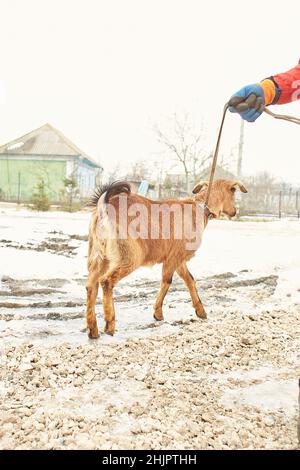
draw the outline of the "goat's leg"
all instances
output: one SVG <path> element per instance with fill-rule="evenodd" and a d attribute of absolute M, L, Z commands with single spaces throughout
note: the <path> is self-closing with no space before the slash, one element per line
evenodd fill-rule
<path fill-rule="evenodd" d="M 86 318 L 87 324 L 88 334 L 90 338 L 98 338 L 99 334 L 95 312 L 95 305 L 98 292 L 99 282 L 99 266 L 95 264 L 90 267 L 90 270 L 86 287 L 87 293 L 87 303 Z"/>
<path fill-rule="evenodd" d="M 104 281 L 101 282 L 103 293 L 103 301 L 102 299 L 103 306 L 105 325 L 105 333 L 113 335 L 115 331 L 115 311 L 113 297 L 113 287 L 110 277 Z"/>
<path fill-rule="evenodd" d="M 163 320 L 162 306 L 163 304 L 164 299 L 169 289 L 172 282 L 172 278 L 174 271 L 174 270 L 168 267 L 168 269 L 164 264 L 163 266 L 162 273 L 161 288 L 156 300 L 154 308 L 154 318 L 159 321 Z"/>
<path fill-rule="evenodd" d="M 115 331 L 115 310 L 113 298 L 113 289 L 117 282 L 128 275 L 136 269 L 130 265 L 122 266 L 111 270 L 105 275 L 105 279 L 101 279 L 101 284 L 103 292 L 103 306 L 105 323 L 105 332 L 108 334 L 113 335 Z"/>
<path fill-rule="evenodd" d="M 201 318 L 207 318 L 207 316 L 201 301 L 197 292 L 196 285 L 195 281 L 192 275 L 189 271 L 185 262 L 184 261 L 176 270 L 176 271 L 181 278 L 182 278 L 186 285 L 190 293 L 192 301 L 193 306 L 195 309 L 197 316 Z"/>

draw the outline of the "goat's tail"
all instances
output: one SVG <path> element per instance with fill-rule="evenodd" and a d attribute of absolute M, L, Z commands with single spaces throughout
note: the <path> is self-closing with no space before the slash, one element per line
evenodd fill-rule
<path fill-rule="evenodd" d="M 92 266 L 92 263 L 96 260 L 102 268 L 106 264 L 109 254 L 109 259 L 117 258 L 118 255 L 115 241 L 117 238 L 115 221 L 110 219 L 106 204 L 108 203 L 112 197 L 124 193 L 128 195 L 131 191 L 130 184 L 125 181 L 117 181 L 107 186 L 98 187 L 95 192 L 93 197 L 91 200 L 90 205 L 97 206 L 97 210 L 93 213 L 90 227 L 89 240 L 88 267 Z"/>
<path fill-rule="evenodd" d="M 108 185 L 100 186 L 96 188 L 94 193 L 90 200 L 89 205 L 92 206 L 97 206 L 98 202 L 102 195 L 104 195 L 104 203 L 108 203 L 110 199 L 111 198 L 116 195 L 118 195 L 122 193 L 130 194 L 131 192 L 131 188 L 129 183 L 125 181 L 116 181 Z"/>
<path fill-rule="evenodd" d="M 114 182 L 107 188 L 104 200 L 105 203 L 108 203 L 111 197 L 118 195 L 122 193 L 129 194 L 131 193 L 131 188 L 129 183 L 125 181 L 118 181 Z"/>

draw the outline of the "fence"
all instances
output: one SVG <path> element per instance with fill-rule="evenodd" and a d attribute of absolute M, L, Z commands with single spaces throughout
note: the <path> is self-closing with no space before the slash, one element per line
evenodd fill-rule
<path fill-rule="evenodd" d="M 237 205 L 241 216 L 259 216 L 283 218 L 284 217 L 300 218 L 300 190 L 298 191 L 293 189 L 283 190 L 276 188 L 271 188 L 267 189 L 263 186 L 253 187 L 246 185 L 248 190 L 247 194 L 238 195 L 239 193 L 236 194 Z M 184 191 L 174 187 L 170 188 L 161 187 L 159 194 L 159 198 L 179 198 L 188 197 L 191 195 Z"/>
<path fill-rule="evenodd" d="M 237 195 L 237 204 L 240 216 L 260 216 L 282 218 L 287 217 L 300 219 L 300 190 L 289 189 L 287 190 L 272 188 L 267 189 L 263 186 L 253 187 L 247 185 L 248 193 L 240 196 Z M 28 202 L 29 199 L 24 197 L 22 190 L 22 182 L 20 172 L 10 193 L 6 193 L 0 189 L 0 201 L 8 201 L 18 203 Z M 156 191 L 158 199 L 173 198 L 183 198 L 191 195 L 180 188 L 168 188 L 161 186 Z M 62 200 L 58 199 L 50 201 L 55 204 L 61 204 Z M 83 199 L 79 198 L 81 203 L 87 202 Z"/>
<path fill-rule="evenodd" d="M 14 174 L 14 178 L 2 186 L 0 184 L 0 201 L 5 202 L 10 202 L 19 204 L 22 203 L 27 204 L 32 202 L 32 196 L 38 192 L 38 182 L 45 181 L 45 192 L 51 203 L 55 205 L 64 205 L 66 198 L 70 192 L 69 188 L 66 186 L 63 178 L 59 178 L 55 181 L 55 185 L 49 183 L 49 179 L 45 178 L 36 178 L 34 181 L 30 180 L 20 172 Z M 72 192 L 71 197 L 75 203 L 83 203 L 89 198 L 81 195 L 82 194 L 77 194 L 77 186 L 73 188 L 75 193 Z"/>
<path fill-rule="evenodd" d="M 277 191 L 262 190 L 261 188 L 258 190 L 249 191 L 248 194 L 243 195 L 240 201 L 239 210 L 240 215 L 272 216 L 280 218 L 287 217 L 300 218 L 300 191 L 291 190 L 285 191 L 281 190 Z"/>

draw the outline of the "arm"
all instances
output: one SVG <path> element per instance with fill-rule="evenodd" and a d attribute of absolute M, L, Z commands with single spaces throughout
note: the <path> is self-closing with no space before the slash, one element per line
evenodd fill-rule
<path fill-rule="evenodd" d="M 265 79 L 258 83 L 246 86 L 233 95 L 229 102 L 231 112 L 236 112 L 240 114 L 242 118 L 250 122 L 254 122 L 262 113 L 265 106 L 276 104 L 285 104 L 300 99 L 300 60 L 299 64 L 295 67 L 287 72 L 278 74 Z"/>
<path fill-rule="evenodd" d="M 295 67 L 287 72 L 276 75 L 272 77 L 279 95 L 276 104 L 283 104 L 291 102 L 300 99 L 300 60 L 299 64 Z"/>

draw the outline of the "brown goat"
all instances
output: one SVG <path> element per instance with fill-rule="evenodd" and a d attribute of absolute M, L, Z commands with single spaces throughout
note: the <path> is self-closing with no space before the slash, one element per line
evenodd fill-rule
<path fill-rule="evenodd" d="M 91 221 L 89 236 L 87 296 L 87 310 L 86 315 L 89 338 L 97 338 L 99 335 L 95 313 L 95 305 L 100 283 L 103 291 L 103 306 L 105 322 L 105 332 L 111 335 L 115 333 L 115 311 L 113 297 L 113 289 L 117 282 L 128 275 L 141 266 L 149 266 L 162 262 L 162 274 L 161 287 L 154 306 L 154 317 L 157 321 L 163 319 L 162 307 L 163 301 L 172 282 L 172 276 L 175 271 L 184 281 L 191 295 L 192 303 L 198 317 L 206 319 L 206 314 L 197 292 L 194 279 L 187 267 L 186 262 L 193 257 L 200 243 L 202 233 L 210 217 L 219 218 L 222 213 L 232 217 L 237 213 L 233 201 L 236 187 L 243 192 L 247 192 L 243 184 L 237 181 L 216 180 L 213 184 L 209 202 L 209 209 L 204 203 L 207 192 L 208 182 L 201 182 L 194 187 L 193 192 L 195 196 L 181 200 L 171 199 L 156 201 L 131 193 L 129 184 L 125 182 L 117 182 L 95 195 L 93 202 L 95 206 Z M 187 227 L 196 234 L 197 241 L 191 248 L 186 244 L 193 238 L 186 235 L 176 236 L 176 231 L 180 225 Z M 190 210 L 189 216 L 184 219 L 176 219 L 175 213 L 171 212 L 174 207 L 183 211 L 187 206 Z M 169 235 L 165 236 L 163 225 L 167 215 L 168 209 L 170 210 L 168 222 Z M 202 227 L 197 226 L 197 211 L 201 208 Z M 160 213 L 159 217 L 153 218 L 153 212 Z M 137 213 L 141 214 L 138 219 L 133 215 Z M 124 213 L 122 206 L 127 207 Z"/>

